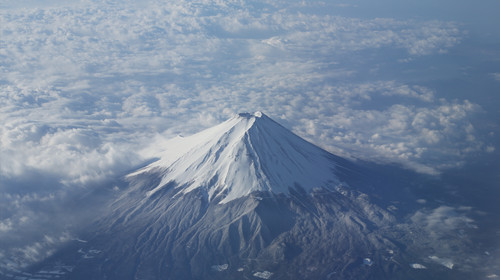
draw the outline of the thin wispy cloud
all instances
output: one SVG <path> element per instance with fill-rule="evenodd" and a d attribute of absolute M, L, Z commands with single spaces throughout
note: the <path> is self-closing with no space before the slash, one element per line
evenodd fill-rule
<path fill-rule="evenodd" d="M 491 73 L 491 75 L 495 80 L 500 81 L 500 73 Z"/>

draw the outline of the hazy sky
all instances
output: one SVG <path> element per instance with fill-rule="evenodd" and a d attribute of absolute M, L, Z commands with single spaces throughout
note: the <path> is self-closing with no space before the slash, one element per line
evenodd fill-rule
<path fill-rule="evenodd" d="M 221 1 L 118 1 L 85 0 L 79 1 L 7 1 L 0 2 L 0 239 L 14 244 L 0 249 L 0 257 L 15 251 L 20 260 L 34 260 L 47 253 L 44 248 L 67 238 L 69 234 L 58 227 L 49 232 L 32 234 L 32 243 L 16 242 L 14 236 L 20 232 L 34 231 L 55 218 L 64 219 L 56 208 L 79 190 L 125 173 L 157 154 L 165 140 L 179 134 L 187 135 L 221 122 L 238 112 L 260 110 L 308 140 L 339 155 L 382 163 L 393 163 L 418 172 L 433 175 L 459 170 L 471 162 L 495 162 L 499 155 L 500 85 L 500 18 L 500 1 L 323 1 Z M 486 178 L 495 177 L 499 165 L 490 165 Z"/>

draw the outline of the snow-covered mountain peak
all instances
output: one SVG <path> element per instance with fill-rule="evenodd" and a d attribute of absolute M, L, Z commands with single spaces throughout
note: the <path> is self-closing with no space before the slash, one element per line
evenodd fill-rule
<path fill-rule="evenodd" d="M 267 118 L 267 116 L 261 112 L 259 111 L 256 112 L 252 114 L 250 113 L 238 113 L 237 116 L 244 118 L 260 118 L 262 117 Z"/>
<path fill-rule="evenodd" d="M 167 142 L 165 151 L 160 157 L 161 159 L 138 171 L 128 176 L 133 176 L 147 172 L 161 173 L 161 182 L 147 194 L 151 195 L 162 189 L 168 183 L 175 182 L 178 187 L 183 189 L 181 193 L 186 193 L 198 188 L 203 188 L 208 195 L 209 201 L 220 197 L 220 203 L 225 203 L 256 191 L 269 191 L 275 193 L 289 193 L 289 189 L 300 187 L 306 190 L 338 184 L 338 180 L 334 173 L 335 163 L 331 154 L 304 140 L 260 112 L 254 113 L 241 113 L 218 125 L 188 137 L 177 137 Z"/>

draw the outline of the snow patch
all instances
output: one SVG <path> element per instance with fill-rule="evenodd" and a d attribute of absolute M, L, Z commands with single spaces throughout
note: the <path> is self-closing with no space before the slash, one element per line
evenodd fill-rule
<path fill-rule="evenodd" d="M 412 263 L 411 265 L 410 263 L 410 267 L 414 269 L 427 269 L 427 267 L 421 264 L 416 263 Z"/>
<path fill-rule="evenodd" d="M 389 205 L 387 208 L 387 210 L 388 210 L 393 212 L 398 210 L 398 208 L 397 207 L 393 205 Z"/>
<path fill-rule="evenodd" d="M 268 271 L 265 271 L 261 272 L 256 272 L 252 275 L 255 277 L 257 277 L 263 279 L 270 279 L 273 274 L 273 273 Z"/>
<path fill-rule="evenodd" d="M 363 260 L 363 264 L 368 266 L 372 266 L 373 265 L 373 261 L 369 258 L 364 258 Z"/>
<path fill-rule="evenodd" d="M 433 261 L 446 267 L 450 269 L 453 269 L 454 265 L 454 262 L 453 264 L 452 260 L 445 258 L 440 258 L 436 256 L 429 256 L 429 258 Z"/>
<path fill-rule="evenodd" d="M 211 267 L 213 271 L 214 270 L 220 272 L 227 270 L 229 266 L 228 264 L 223 264 L 221 265 L 214 265 Z"/>
<path fill-rule="evenodd" d="M 77 238 L 74 239 L 74 240 L 81 243 L 87 243 L 88 241 Z"/>

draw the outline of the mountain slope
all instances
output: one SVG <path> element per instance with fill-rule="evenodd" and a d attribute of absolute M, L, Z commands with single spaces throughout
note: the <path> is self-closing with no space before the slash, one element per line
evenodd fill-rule
<path fill-rule="evenodd" d="M 178 137 L 169 142 L 161 159 L 127 176 L 130 187 L 112 206 L 112 212 L 99 222 L 100 234 L 91 242 L 112 256 L 101 268 L 104 276 L 119 279 L 157 279 L 163 275 L 184 279 L 220 278 L 223 272 L 230 278 L 266 271 L 286 275 L 288 279 L 310 277 L 326 273 L 319 264 L 311 265 L 326 255 L 335 256 L 327 266 L 342 269 L 361 251 L 365 255 L 382 247 L 395 248 L 388 239 L 374 236 L 373 231 L 395 220 L 388 212 L 369 202 L 366 195 L 351 189 L 339 180 L 335 172 L 342 167 L 333 155 L 302 139 L 261 113 L 241 113 L 219 125 L 186 138 Z M 212 267 L 227 268 L 219 273 Z M 131 247 L 125 250 L 123 243 Z M 296 270 L 289 267 L 305 268 Z"/>
<path fill-rule="evenodd" d="M 260 112 L 254 114 L 242 113 L 217 126 L 186 138 L 178 137 L 166 144 L 167 149 L 160 160 L 128 176 L 132 177 L 142 173 L 154 171 L 159 172 L 162 179 L 157 187 L 147 193 L 151 196 L 169 182 L 175 182 L 183 188 L 183 193 L 187 193 L 197 188 L 202 187 L 206 189 L 209 201 L 220 197 L 222 204 L 255 191 L 270 191 L 274 193 L 288 193 L 290 188 L 300 187 L 309 190 L 316 188 L 340 184 L 334 173 L 336 163 L 332 159 L 332 155 L 302 139 L 269 118 Z"/>
<path fill-rule="evenodd" d="M 241 113 L 219 125 L 188 137 L 178 137 L 169 142 L 161 159 L 125 177 L 126 186 L 108 206 L 107 211 L 73 242 L 31 271 L 52 271 L 64 266 L 65 272 L 56 275 L 65 279 L 293 279 L 443 279 L 443 275 L 454 278 L 469 277 L 439 265 L 425 264 L 431 269 L 415 271 L 411 265 L 418 255 L 433 253 L 425 232 L 417 227 L 398 222 L 394 214 L 397 207 L 391 204 L 410 205 L 416 199 L 404 196 L 392 185 L 374 189 L 372 185 L 376 177 L 371 175 L 365 178 L 357 165 L 335 156 L 302 139 L 261 113 Z"/>

